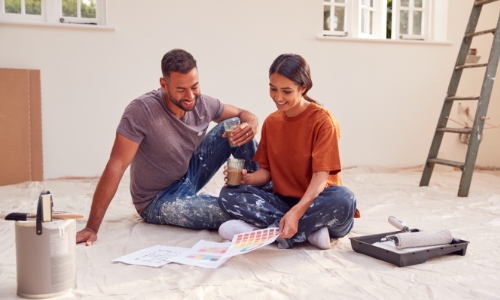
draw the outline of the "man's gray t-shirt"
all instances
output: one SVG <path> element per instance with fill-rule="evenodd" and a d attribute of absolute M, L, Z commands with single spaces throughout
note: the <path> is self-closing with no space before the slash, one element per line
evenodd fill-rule
<path fill-rule="evenodd" d="M 207 129 L 211 121 L 220 118 L 224 108 L 223 104 L 217 99 L 201 94 L 194 109 L 186 112 L 185 116 L 179 119 L 166 106 L 162 90 L 158 89 L 145 94 L 134 100 L 127 106 L 117 129 L 118 133 L 135 142 L 140 144 L 137 152 L 131 164 L 131 179 L 130 188 L 133 202 L 137 210 L 144 208 L 151 203 L 159 192 L 165 189 L 185 175 L 192 155 L 201 143 L 206 134 Z"/>

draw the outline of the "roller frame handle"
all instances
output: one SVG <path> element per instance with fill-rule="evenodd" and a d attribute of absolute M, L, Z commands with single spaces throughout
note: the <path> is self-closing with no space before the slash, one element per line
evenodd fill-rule
<path fill-rule="evenodd" d="M 392 216 L 389 216 L 388 221 L 389 223 L 401 231 L 405 232 L 409 232 L 410 231 L 409 227 L 404 224 L 403 222 Z"/>

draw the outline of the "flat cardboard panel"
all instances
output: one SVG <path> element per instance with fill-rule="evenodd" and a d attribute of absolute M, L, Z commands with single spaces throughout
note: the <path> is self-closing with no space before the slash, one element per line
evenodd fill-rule
<path fill-rule="evenodd" d="M 43 160 L 42 137 L 42 126 L 41 103 L 41 89 L 40 70 L 29 70 L 30 94 L 30 127 L 31 129 L 30 133 L 31 143 L 31 181 L 43 181 Z"/>
<path fill-rule="evenodd" d="M 0 185 L 5 185 L 34 180 L 43 180 L 43 166 L 42 155 L 41 126 L 40 72 L 36 71 L 13 69 L 0 69 Z"/>

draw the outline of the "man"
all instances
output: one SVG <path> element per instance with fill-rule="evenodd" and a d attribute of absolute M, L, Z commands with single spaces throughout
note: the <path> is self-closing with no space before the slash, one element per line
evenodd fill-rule
<path fill-rule="evenodd" d="M 97 240 L 97 232 L 125 170 L 131 164 L 131 179 L 130 188 L 133 202 L 137 211 L 147 223 L 164 224 L 196 229 L 215 229 L 231 218 L 219 208 L 217 197 L 208 195 L 195 195 L 208 182 L 230 155 L 246 160 L 245 167 L 251 172 L 257 169 L 258 165 L 252 160 L 258 144 L 253 140 L 258 128 L 258 120 L 253 114 L 200 93 L 196 61 L 190 53 L 180 49 L 174 49 L 165 54 L 161 63 L 163 76 L 160 80 L 161 88 L 144 95 L 131 102 L 125 110 L 118 127 L 115 140 L 109 160 L 94 193 L 90 214 L 86 227 L 77 233 L 76 243 L 86 242 L 87 247 Z M 224 120 L 236 117 L 241 120 L 241 124 L 231 135 L 232 142 L 240 147 L 230 148 L 223 126 Z M 219 124 L 207 133 L 207 129 L 211 120 Z"/>

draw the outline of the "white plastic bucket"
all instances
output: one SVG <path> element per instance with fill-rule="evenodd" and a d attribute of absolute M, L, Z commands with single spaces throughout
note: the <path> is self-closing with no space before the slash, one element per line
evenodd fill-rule
<path fill-rule="evenodd" d="M 15 221 L 16 246 L 17 278 L 17 295 L 21 297 L 30 298 L 45 298 L 59 296 L 76 288 L 76 264 L 75 260 L 76 224 L 75 220 L 56 220 L 52 222 L 42 223 L 42 235 L 36 235 L 36 221 Z"/>

